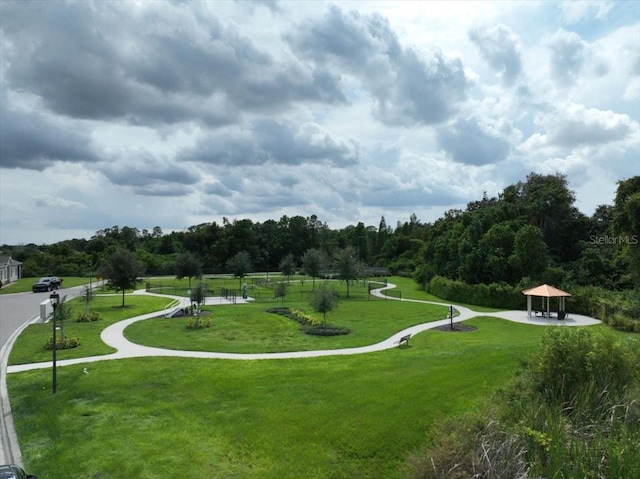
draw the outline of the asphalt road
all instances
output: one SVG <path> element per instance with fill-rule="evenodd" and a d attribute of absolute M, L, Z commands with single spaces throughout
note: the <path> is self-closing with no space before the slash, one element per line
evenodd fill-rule
<path fill-rule="evenodd" d="M 39 315 L 40 309 L 40 303 L 49 298 L 50 292 L 40 292 L 36 293 L 28 292 L 23 293 L 7 294 L 0 295 L 0 347 L 2 347 L 11 335 L 16 330 L 26 322 Z M 66 295 L 68 300 L 80 294 L 83 286 L 76 287 L 57 290 L 61 298 Z"/>

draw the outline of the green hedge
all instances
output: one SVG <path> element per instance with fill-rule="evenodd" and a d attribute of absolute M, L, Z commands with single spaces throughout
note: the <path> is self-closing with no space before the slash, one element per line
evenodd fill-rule
<path fill-rule="evenodd" d="M 504 284 L 493 283 L 491 284 L 467 284 L 463 282 L 449 279 L 439 276 L 434 276 L 430 281 L 428 285 L 428 292 L 440 298 L 455 302 L 471 304 L 482 306 L 509 309 L 522 309 L 526 308 L 526 298 L 518 288 Z"/>

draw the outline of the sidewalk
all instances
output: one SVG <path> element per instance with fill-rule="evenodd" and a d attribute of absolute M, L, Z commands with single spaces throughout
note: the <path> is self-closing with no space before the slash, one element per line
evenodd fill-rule
<path fill-rule="evenodd" d="M 90 363 L 100 361 L 151 356 L 238 360 L 267 360 L 362 354 L 396 348 L 401 337 L 411 335 L 451 323 L 448 318 L 418 325 L 407 328 L 376 344 L 353 348 L 275 353 L 263 353 L 247 354 L 172 350 L 143 346 L 128 341 L 124 335 L 124 330 L 131 324 L 171 313 L 178 307 L 184 308 L 191 305 L 188 298 L 150 293 L 141 290 L 134 293 L 166 297 L 177 304 L 164 310 L 120 321 L 104 329 L 101 335 L 102 341 L 117 350 L 112 354 L 57 361 L 57 366 L 61 367 L 74 364 Z M 0 353 L 0 410 L 2 417 L 0 423 L 0 438 L 3 446 L 0 452 L 0 464 L 11 462 L 21 464 L 20 450 L 13 424 L 6 384 L 6 374 L 52 367 L 52 361 L 46 362 L 7 366 L 9 352 L 22 327 L 5 345 Z M 527 316 L 527 311 L 505 311 L 494 313 L 477 312 L 465 307 L 453 305 L 459 314 L 452 319 L 455 324 L 478 316 L 492 316 L 515 322 L 539 326 L 587 326 L 601 323 L 596 319 L 573 314 L 567 319 L 562 321 Z M 390 283 L 388 285 L 371 291 L 371 295 L 391 300 L 450 306 L 446 303 L 412 299 L 402 299 L 385 296 L 382 292 L 397 286 Z M 234 304 L 232 302 L 220 297 L 207 298 L 206 305 Z M 236 304 L 246 303 L 252 299 L 236 298 Z"/>

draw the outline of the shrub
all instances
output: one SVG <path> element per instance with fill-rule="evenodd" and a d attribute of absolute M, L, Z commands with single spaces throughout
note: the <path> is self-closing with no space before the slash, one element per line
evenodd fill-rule
<path fill-rule="evenodd" d="M 199 316 L 192 316 L 187 319 L 186 326 L 187 329 L 200 329 L 207 328 L 211 326 L 211 321 L 209 317 L 203 317 Z"/>
<path fill-rule="evenodd" d="M 448 419 L 434 426 L 432 440 L 426 447 L 408 458 L 407 465 L 415 478 L 447 479 L 508 477 L 521 479 L 546 477 L 623 479 L 640 476 L 640 421 L 639 388 L 640 345 L 636 340 L 620 342 L 613 334 L 573 328 L 552 328 L 542 337 L 540 349 L 509 384 L 499 390 L 484 404 L 479 405 L 476 412 Z"/>
<path fill-rule="evenodd" d="M 291 310 L 291 314 L 295 317 L 298 322 L 303 322 L 311 326 L 316 327 L 320 326 L 323 323 L 318 319 L 299 310 Z"/>
<path fill-rule="evenodd" d="M 76 322 L 94 322 L 99 320 L 100 318 L 99 312 L 95 311 L 93 311 L 89 314 L 83 313 L 79 313 L 76 317 Z"/>
<path fill-rule="evenodd" d="M 56 350 L 71 349 L 78 347 L 80 344 L 80 339 L 78 338 L 65 337 L 64 339 L 57 338 L 56 343 Z M 45 350 L 53 350 L 53 338 L 49 338 L 45 344 Z"/>
<path fill-rule="evenodd" d="M 604 393 L 613 404 L 623 396 L 628 385 L 633 383 L 638 373 L 638 351 L 633 351 L 632 345 L 623 343 L 610 333 L 599 332 L 594 333 L 587 329 L 569 328 L 552 328 L 543 335 L 540 348 L 534 356 L 531 366 L 532 379 L 535 387 L 550 402 L 565 405 L 573 404 L 577 398 L 591 398 L 602 402 Z M 599 404 L 587 404 L 586 407 L 595 407 Z"/>

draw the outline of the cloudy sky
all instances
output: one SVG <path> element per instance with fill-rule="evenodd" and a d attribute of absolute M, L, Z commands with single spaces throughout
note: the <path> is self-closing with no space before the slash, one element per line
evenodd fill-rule
<path fill-rule="evenodd" d="M 1 1 L 0 6 L 0 244 L 45 243 L 92 236 L 97 230 L 117 225 L 169 231 L 224 218 L 278 219 L 283 215 L 315 215 L 334 229 L 354 223 L 377 226 L 382 215 L 391 226 L 415 213 L 422 222 L 434 221 L 450 208 L 460 208 L 484 194 L 497 195 L 505 186 L 524 179 L 529 172 L 566 174 L 581 211 L 590 215 L 597 204 L 611 204 L 617 181 L 640 173 L 640 1 L 507 2 L 368 1 L 346 2 L 302 1 Z"/>

